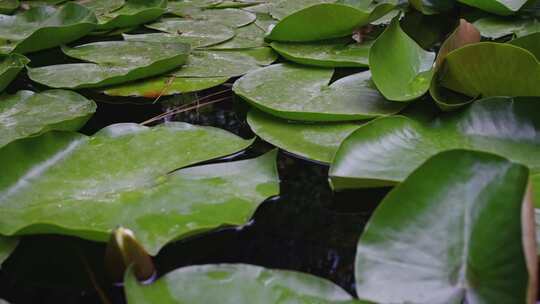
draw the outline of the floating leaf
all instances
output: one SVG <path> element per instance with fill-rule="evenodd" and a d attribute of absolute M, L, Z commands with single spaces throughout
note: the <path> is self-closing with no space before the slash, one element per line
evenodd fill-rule
<path fill-rule="evenodd" d="M 11 254 L 15 249 L 18 244 L 18 238 L 0 236 L 0 270 L 2 264 Z M 0 302 L 1 304 L 1 299 Z"/>
<path fill-rule="evenodd" d="M 200 21 L 205 22 L 220 23 L 232 28 L 245 26 L 255 21 L 256 15 L 250 12 L 245 11 L 238 9 L 226 8 L 228 9 L 216 9 L 204 10 L 197 8 L 196 9 L 180 10 L 169 9 L 172 13 L 180 16 L 190 20 Z"/>
<path fill-rule="evenodd" d="M 0 14 L 9 14 L 11 13 L 19 7 L 19 0 L 0 0 Z"/>
<path fill-rule="evenodd" d="M 426 15 L 430 15 L 437 14 L 451 10 L 454 7 L 455 1 L 451 0 L 411 0 L 410 3 L 414 8 Z"/>
<path fill-rule="evenodd" d="M 399 27 L 399 18 L 394 18 L 391 23 L 383 33 L 376 39 L 371 48 L 369 55 L 369 61 L 370 67 L 373 77 L 373 81 L 381 93 L 389 100 L 404 102 L 413 100 L 423 95 L 429 88 L 433 74 L 432 66 L 435 58 L 435 54 L 424 50 Z"/>
<path fill-rule="evenodd" d="M 168 33 L 170 35 L 157 33 L 137 35 L 123 35 L 128 40 L 167 42 L 180 42 L 189 43 L 193 48 L 200 47 L 209 46 L 221 43 L 231 39 L 235 36 L 235 31 L 231 28 L 220 23 L 172 18 L 167 18 L 157 22 L 146 26 L 150 28 Z"/>
<path fill-rule="evenodd" d="M 275 167 L 275 152 L 250 160 L 188 168 L 172 173 L 173 170 L 211 159 L 228 155 L 246 148 L 252 141 L 242 139 L 221 129 L 195 126 L 184 123 L 174 122 L 149 128 L 134 124 L 120 124 L 109 126 L 91 137 L 65 132 L 50 132 L 41 136 L 17 141 L 0 149 L 0 159 L 4 160 L 2 167 L 4 173 L 0 182 L 0 233 L 4 235 L 46 233 L 61 233 L 98 241 L 107 241 L 112 230 L 119 226 L 132 230 L 138 240 L 150 254 L 155 255 L 167 242 L 226 225 L 243 225 L 263 200 L 278 193 L 278 182 Z"/>
<path fill-rule="evenodd" d="M 340 287 L 329 281 L 312 275 L 291 271 L 266 269 L 262 267 L 244 264 L 219 264 L 213 265 L 192 266 L 178 269 L 166 275 L 152 284 L 142 285 L 138 283 L 131 271 L 126 274 L 125 283 L 125 291 L 128 304 L 175 303 L 206 304 L 210 303 L 233 304 L 244 304 L 253 303 L 255 298 L 259 304 L 289 303 L 306 304 L 320 303 L 335 304 L 353 304 L 353 298 Z M 358 304 L 364 303 L 354 301 Z"/>
<path fill-rule="evenodd" d="M 166 12 L 167 2 L 166 0 L 125 0 L 125 4 L 120 9 L 112 10 L 104 14 L 98 15 L 99 25 L 97 29 L 100 30 L 109 30 L 117 28 L 127 28 L 150 22 L 158 18 Z M 111 5 L 110 1 L 106 1 L 106 5 Z M 105 1 L 97 0 L 100 2 L 105 2 Z"/>
<path fill-rule="evenodd" d="M 155 78 L 145 79 L 116 86 L 105 88 L 104 93 L 110 96 L 130 96 L 143 97 L 155 99 L 161 96 L 163 96 L 200 91 L 206 89 L 220 85 L 226 82 L 230 77 L 200 78 L 192 78 L 169 76 L 159 76 Z"/>
<path fill-rule="evenodd" d="M 28 74 L 32 80 L 50 87 L 61 88 L 77 88 L 100 87 L 123 83 L 139 79 L 162 74 L 180 66 L 185 63 L 189 52 L 189 45 L 180 43 L 157 43 L 129 41 L 108 41 L 92 43 L 72 48 L 63 48 L 64 52 L 69 56 L 94 63 L 79 63 L 55 65 L 29 69 Z"/>
<path fill-rule="evenodd" d="M 536 19 L 532 18 L 506 17 L 508 18 L 494 17 L 485 17 L 474 22 L 474 26 L 480 31 L 482 36 L 489 38 L 495 39 L 510 35 L 515 35 L 519 37 L 540 31 L 540 22 Z"/>
<path fill-rule="evenodd" d="M 437 76 L 439 84 L 449 89 L 471 97 L 481 96 L 485 97 L 494 96 L 540 96 L 540 62 L 532 53 L 522 48 L 509 44 L 482 42 L 460 48 L 449 53 L 446 58 L 445 63 L 439 71 Z"/>
<path fill-rule="evenodd" d="M 75 131 L 82 127 L 96 110 L 96 104 L 92 101 L 74 92 L 61 90 L 50 90 L 39 93 L 35 93 L 30 91 L 20 91 L 14 95 L 0 95 L 0 130 L 0 148 L 13 141 L 31 136 L 35 136 L 50 130 L 56 130 Z"/>
<path fill-rule="evenodd" d="M 12 82 L 29 61 L 29 59 L 21 55 L 17 54 L 11 54 L 2 59 L 0 56 L 0 93 Z"/>
<path fill-rule="evenodd" d="M 291 61 L 302 64 L 315 66 L 328 67 L 367 67 L 369 63 L 369 52 L 373 41 L 367 41 L 363 43 L 356 43 L 347 38 L 343 39 L 339 39 L 324 41 L 298 43 L 290 42 L 272 42 L 271 47 L 277 52 L 285 58 Z"/>
<path fill-rule="evenodd" d="M 231 49 L 244 49 L 262 47 L 267 45 L 264 41 L 265 31 L 255 23 L 248 24 L 249 25 L 235 29 L 235 35 L 232 39 L 219 44 L 208 47 L 208 49 L 222 49 L 226 50 Z"/>
<path fill-rule="evenodd" d="M 284 150 L 304 158 L 325 163 L 330 163 L 343 140 L 355 130 L 359 128 L 360 124 L 347 122 L 337 123 L 304 123 L 292 122 L 278 118 L 254 109 L 248 113 L 247 121 L 253 132 L 266 141 Z"/>
<path fill-rule="evenodd" d="M 50 6 L 44 6 L 32 8 L 27 11 L 12 16 L 6 15 L 0 15 L 0 53 L 8 53 L 12 52 L 23 53 L 27 53 L 50 48 L 76 40 L 86 35 L 96 27 L 96 18 L 92 11 L 82 6 L 75 3 L 69 3 L 57 9 Z"/>
<path fill-rule="evenodd" d="M 370 11 L 366 11 L 347 5 L 324 3 L 305 8 L 290 15 L 281 20 L 271 31 L 267 36 L 268 39 L 276 41 L 297 42 L 313 41 L 344 37 L 352 34 L 355 29 L 365 25 L 385 15 L 395 7 L 388 3 L 382 3 Z"/>
<path fill-rule="evenodd" d="M 521 47 L 521 48 L 525 49 L 533 54 L 536 58 L 540 60 L 540 32 L 535 32 L 537 33 L 530 34 L 525 36 L 519 37 L 510 41 L 509 44 L 510 44 Z"/>
<path fill-rule="evenodd" d="M 466 4 L 470 6 L 475 7 L 490 13 L 501 15 L 510 15 L 518 11 L 528 0 L 457 0 L 460 2 Z"/>
<path fill-rule="evenodd" d="M 453 149 L 469 149 L 495 153 L 529 166 L 533 174 L 540 173 L 540 159 L 536 156 L 540 151 L 540 139 L 537 134 L 540 133 L 540 117 L 534 113 L 540 113 L 540 104 L 537 98 L 512 98 L 494 97 L 478 101 L 461 111 L 445 113 L 429 122 L 418 121 L 402 116 L 386 117 L 365 124 L 347 138 L 338 151 L 330 169 L 331 180 L 334 188 L 339 189 L 359 187 L 367 187 L 393 185 L 402 181 L 416 168 L 432 156 L 442 151 Z"/>
<path fill-rule="evenodd" d="M 330 84 L 334 69 L 307 67 L 289 64 L 276 64 L 249 73 L 235 82 L 233 89 L 236 94 L 242 97 L 252 105 L 264 111 L 276 116 L 287 119 L 314 121 L 337 121 L 366 119 L 398 113 L 405 105 L 391 102 L 384 99 L 373 87 L 371 81 L 371 73 L 367 71 L 351 75 L 340 79 Z"/>
<path fill-rule="evenodd" d="M 280 20 L 296 12 L 317 4 L 326 3 L 332 3 L 336 0 L 298 0 L 292 1 L 282 0 L 280 1 L 274 1 L 274 4 L 270 6 L 269 10 L 269 14 L 275 19 Z"/>
<path fill-rule="evenodd" d="M 416 170 L 384 199 L 371 218 L 358 243 L 355 268 L 356 290 L 359 297 L 379 303 L 535 303 L 537 284 L 537 261 L 534 234 L 534 218 L 532 205 L 527 196 L 528 171 L 525 166 L 513 163 L 496 155 L 478 152 L 458 150 L 441 153 L 428 160 Z"/>
<path fill-rule="evenodd" d="M 126 0 L 76 0 L 77 3 L 86 7 L 92 10 L 95 14 L 98 19 L 98 22 L 103 23 L 103 21 L 107 21 L 109 18 L 108 16 L 113 12 L 122 8 L 126 4 Z"/>

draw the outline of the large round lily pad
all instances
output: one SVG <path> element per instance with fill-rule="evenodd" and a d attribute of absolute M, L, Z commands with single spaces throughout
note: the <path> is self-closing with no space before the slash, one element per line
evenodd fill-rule
<path fill-rule="evenodd" d="M 225 9 L 208 9 L 204 10 L 199 8 L 179 9 L 171 9 L 169 6 L 169 11 L 174 14 L 178 15 L 187 19 L 205 22 L 220 23 L 230 27 L 240 27 L 245 26 L 255 21 L 256 15 L 247 11 L 242 10 L 238 9 L 229 8 Z"/>
<path fill-rule="evenodd" d="M 323 3 L 330 3 L 337 2 L 334 0 L 297 0 L 293 1 L 283 0 L 278 0 L 274 1 L 269 1 L 270 4 L 268 13 L 275 19 L 280 20 L 296 12 L 311 6 Z"/>
<path fill-rule="evenodd" d="M 33 80 L 53 88 L 81 88 L 109 86 L 165 73 L 184 64 L 188 56 L 190 49 L 187 44 L 179 43 L 157 43 L 130 41 L 109 41 L 92 43 L 72 48 L 63 48 L 64 52 L 71 57 L 94 63 L 79 63 L 55 65 L 29 69 L 28 75 Z"/>
<path fill-rule="evenodd" d="M 96 110 L 96 104 L 92 101 L 74 92 L 61 90 L 50 90 L 39 93 L 35 93 L 30 91 L 20 91 L 14 95 L 0 95 L 0 130 L 0 148 L 13 141 L 30 136 L 34 136 L 50 130 L 58 130 L 75 131 L 82 127 Z"/>
<path fill-rule="evenodd" d="M 369 58 L 369 63 L 372 73 L 374 82 L 381 93 L 389 100 L 404 102 L 413 100 L 421 96 L 428 91 L 433 75 L 433 71 L 432 67 L 435 59 L 435 54 L 424 50 L 400 28 L 399 22 L 399 18 L 394 18 L 387 28 L 375 41 L 370 49 Z"/>
<path fill-rule="evenodd" d="M 260 304 L 290 303 L 305 304 L 321 303 L 334 304 L 342 304 L 353 303 L 352 297 L 344 290 L 330 281 L 311 275 L 292 271 L 267 269 L 257 266 L 242 264 L 221 264 L 213 265 L 192 266 L 178 269 L 170 273 L 153 283 L 145 286 L 138 283 L 131 271 L 126 274 L 126 297 L 129 304 L 174 303 L 206 304 L 210 303 L 233 304 L 246 304 L 256 302 Z"/>
<path fill-rule="evenodd" d="M 270 115 L 258 110 L 254 109 L 248 113 L 247 122 L 255 134 L 264 140 L 286 151 L 307 159 L 313 160 L 324 163 L 330 163 L 343 140 L 354 131 L 360 127 L 360 124 L 349 122 L 327 123 L 310 123 L 292 122 Z"/>
<path fill-rule="evenodd" d="M 538 98 L 500 98 L 481 99 L 459 112 L 446 113 L 428 122 L 416 120 L 402 116 L 386 117 L 365 124 L 347 138 L 337 153 L 330 170 L 332 184 L 336 189 L 391 185 L 401 182 L 416 168 L 434 154 L 451 149 L 469 149 L 495 153 L 529 166 L 533 173 L 540 173 L 540 160 L 537 156 L 540 151 L 540 140 L 538 136 L 540 125 L 540 104 Z"/>
<path fill-rule="evenodd" d="M 518 11 L 528 0 L 457 0 L 460 2 L 466 4 L 470 6 L 475 7 L 490 13 L 501 15 L 510 15 Z"/>
<path fill-rule="evenodd" d="M 348 76 L 329 84 L 333 74 L 333 69 L 316 68 L 289 64 L 277 64 L 248 73 L 236 82 L 233 88 L 234 92 L 256 107 L 273 115 L 286 119 L 316 121 L 336 121 L 365 119 L 397 113 L 405 106 L 400 103 L 390 102 L 384 99 L 372 85 L 369 71 L 359 73 Z"/>
<path fill-rule="evenodd" d="M 261 47 L 266 46 L 264 39 L 265 34 L 265 30 L 255 23 L 250 23 L 252 24 L 235 29 L 235 33 L 234 38 L 216 45 L 213 45 L 206 48 L 211 49 L 222 49 L 226 50 L 233 49 L 245 49 Z"/>
<path fill-rule="evenodd" d="M 49 132 L 41 136 L 17 141 L 0 149 L 3 172 L 0 182 L 0 235 L 48 233 L 61 233 L 99 241 L 108 241 L 110 232 L 119 225 L 132 230 L 143 246 L 152 254 L 156 254 L 162 246 L 174 239 L 215 228 L 222 225 L 240 225 L 246 222 L 259 204 L 267 197 L 278 194 L 278 183 L 275 168 L 275 152 L 252 160 L 188 168 L 170 174 L 174 170 L 203 161 L 232 154 L 245 148 L 252 143 L 223 130 L 209 127 L 201 127 L 175 122 L 151 128 L 129 123 L 109 126 L 91 137 L 71 132 Z"/>
<path fill-rule="evenodd" d="M 0 56 L 0 93 L 7 87 L 25 66 L 29 61 L 29 59 L 21 55 L 17 54 L 11 54 L 3 58 Z"/>
<path fill-rule="evenodd" d="M 374 213 L 360 238 L 357 249 L 355 270 L 356 292 L 360 298 L 380 303 L 467 303 L 471 304 L 490 303 L 536 303 L 537 261 L 534 234 L 534 217 L 532 204 L 527 195 L 528 171 L 526 167 L 495 155 L 479 152 L 456 150 L 441 153 L 426 161 L 388 195 Z"/>
<path fill-rule="evenodd" d="M 107 13 L 98 13 L 97 17 L 98 17 L 99 24 L 97 29 L 101 31 L 106 30 L 111 30 L 117 28 L 127 28 L 150 22 L 158 18 L 166 12 L 167 0 L 125 0 L 125 3 L 118 9 L 114 9 L 114 1 L 104 1 L 98 0 L 93 2 L 98 2 L 103 3 L 101 7 L 105 6 L 110 8 Z"/>
<path fill-rule="evenodd" d="M 152 41 L 163 42 L 180 42 L 189 43 L 193 48 L 209 46 L 221 43 L 231 39 L 235 36 L 235 32 L 233 28 L 216 22 L 210 22 L 198 20 L 194 20 L 174 18 L 165 18 L 158 22 L 147 25 L 146 27 L 168 33 L 168 35 L 157 33 L 137 35 L 125 35 L 126 40 Z"/>
<path fill-rule="evenodd" d="M 44 6 L 31 8 L 27 11 L 10 16 L 6 15 L 0 16 L 0 54 L 13 52 L 22 53 L 27 53 L 50 48 L 73 41 L 86 35 L 96 27 L 96 18 L 92 11 L 82 6 L 75 3 L 69 3 L 57 9 L 50 6 Z"/>

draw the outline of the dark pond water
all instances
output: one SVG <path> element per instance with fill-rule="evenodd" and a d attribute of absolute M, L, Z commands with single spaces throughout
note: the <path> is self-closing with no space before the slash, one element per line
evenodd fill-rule
<path fill-rule="evenodd" d="M 213 263 L 248 263 L 273 268 L 302 271 L 330 279 L 354 294 L 354 259 L 356 243 L 367 220 L 388 189 L 379 189 L 334 193 L 330 189 L 327 180 L 328 166 L 300 159 L 284 152 L 280 152 L 278 161 L 281 183 L 281 195 L 267 200 L 260 207 L 249 224 L 240 228 L 226 228 L 171 244 L 164 248 L 155 259 L 159 276 L 182 266 Z M 12 257 L 5 262 L 0 272 L 0 297 L 14 303 L 103 303 L 103 293 L 113 303 L 124 303 L 122 289 L 109 282 L 104 271 L 103 260 L 105 245 L 70 237 L 50 235 L 24 237 Z M 168 119 L 222 128 L 246 138 L 254 137 L 245 120 L 246 105 L 233 97 L 228 84 L 217 88 L 199 93 L 200 97 L 218 93 L 213 99 L 220 98 L 224 100 L 212 106 L 177 115 Z M 137 98 L 112 98 L 91 92 L 80 92 L 98 103 L 97 113 L 81 131 L 89 135 L 110 124 L 122 122 L 142 122 L 166 111 L 171 106 Z M 217 161 L 229 161 L 258 156 L 274 147 L 259 140 L 248 151 Z M 40 90 L 44 89 L 30 82 L 25 75 L 21 75 L 7 90 L 12 93 L 22 89 Z M 51 64 L 61 56 L 53 50 L 35 54 L 32 62 Z"/>

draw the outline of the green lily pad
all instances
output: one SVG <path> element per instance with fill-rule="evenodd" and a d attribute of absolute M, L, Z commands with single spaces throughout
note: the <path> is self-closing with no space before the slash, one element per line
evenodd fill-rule
<path fill-rule="evenodd" d="M 446 12 L 452 9 L 455 5 L 455 1 L 451 0 L 413 0 L 409 2 L 415 9 L 421 12 L 426 15 L 431 15 L 438 14 L 442 12 Z"/>
<path fill-rule="evenodd" d="M 255 109 L 248 113 L 247 122 L 255 134 L 264 140 L 288 152 L 304 158 L 324 163 L 330 163 L 343 140 L 361 126 L 356 123 L 347 122 L 337 123 L 305 123 L 291 122 L 265 113 Z"/>
<path fill-rule="evenodd" d="M 169 76 L 159 76 L 157 77 L 128 83 L 106 88 L 103 92 L 107 95 L 112 96 L 126 96 L 143 97 L 155 99 L 161 96 L 194 92 L 221 85 L 227 81 L 230 77 L 197 78 L 192 78 Z"/>
<path fill-rule="evenodd" d="M 449 89 L 471 97 L 481 96 L 485 97 L 494 96 L 540 96 L 540 62 L 532 53 L 522 48 L 509 44 L 485 42 L 471 44 L 453 51 L 447 55 L 443 66 L 437 74 L 437 80 L 439 84 Z"/>
<path fill-rule="evenodd" d="M 98 22 L 103 23 L 102 18 L 108 21 L 108 15 L 113 12 L 122 8 L 126 4 L 126 0 L 76 0 L 77 3 L 86 7 L 92 10 L 95 14 L 98 19 Z"/>
<path fill-rule="evenodd" d="M 358 243 L 355 266 L 356 292 L 360 298 L 380 303 L 536 303 L 537 263 L 534 230 L 534 216 L 532 204 L 527 198 L 528 171 L 526 167 L 495 155 L 479 152 L 459 150 L 443 152 L 426 161 L 384 199 L 371 218 Z"/>
<path fill-rule="evenodd" d="M 96 18 L 92 11 L 82 6 L 75 3 L 69 3 L 57 9 L 49 6 L 45 6 L 32 8 L 27 11 L 12 16 L 8 15 L 4 15 L 0 16 L 0 53 L 8 53 L 12 52 L 23 53 L 27 53 L 50 48 L 76 40 L 92 31 L 96 26 Z"/>
<path fill-rule="evenodd" d="M 270 47 L 259 48 L 243 50 L 224 50 L 202 51 L 195 51 L 191 53 L 186 64 L 176 71 L 172 72 L 172 75 L 178 77 L 200 77 L 204 78 L 213 77 L 231 77 L 240 76 L 264 66 L 269 65 L 277 59 L 277 55 Z"/>
<path fill-rule="evenodd" d="M 11 13 L 18 8 L 20 4 L 19 0 L 0 0 L 0 14 L 9 14 Z"/>
<path fill-rule="evenodd" d="M 117 28 L 127 28 L 147 23 L 159 18 L 161 16 L 166 12 L 167 0 L 125 0 L 125 4 L 119 9 L 113 9 L 104 14 L 98 14 L 98 18 L 99 24 L 97 29 L 102 31 L 105 30 L 109 30 Z M 107 6 L 114 6 L 114 3 L 107 1 L 103 1 L 97 0 L 100 2 L 105 2 Z"/>
<path fill-rule="evenodd" d="M 287 59 L 294 62 L 307 65 L 326 67 L 367 67 L 369 64 L 369 52 L 373 41 L 367 41 L 363 43 L 357 43 L 347 38 L 341 39 L 303 43 L 285 42 L 272 42 L 271 47 L 282 56 Z"/>
<path fill-rule="evenodd" d="M 50 90 L 39 93 L 35 93 L 30 91 L 20 91 L 14 95 L 0 95 L 0 127 L 3 131 L 0 134 L 0 148 L 13 141 L 31 136 L 35 136 L 50 130 L 58 130 L 75 131 L 82 127 L 96 110 L 96 104 L 92 101 L 74 92 L 61 90 Z"/>
<path fill-rule="evenodd" d="M 267 197 L 278 193 L 278 184 L 275 169 L 275 152 L 253 160 L 189 168 L 170 173 L 174 170 L 203 161 L 232 154 L 246 148 L 252 141 L 242 139 L 218 128 L 200 127 L 176 122 L 149 128 L 134 124 L 120 124 L 109 126 L 91 137 L 71 132 L 49 132 L 41 136 L 17 141 L 0 149 L 0 159 L 11 160 L 3 165 L 3 173 L 0 185 L 0 233 L 4 235 L 47 233 L 61 233 L 98 241 L 107 241 L 112 230 L 119 226 L 132 230 L 145 249 L 153 255 L 169 241 L 225 225 L 240 225 L 246 222 L 259 204 Z"/>
<path fill-rule="evenodd" d="M 519 10 L 528 0 L 457 0 L 460 2 L 466 4 L 470 6 L 475 7 L 490 13 L 501 15 L 509 15 L 513 14 Z"/>
<path fill-rule="evenodd" d="M 206 48 L 211 49 L 221 49 L 225 50 L 236 49 L 245 49 L 261 47 L 267 46 L 266 45 L 264 38 L 266 32 L 259 26 L 255 23 L 248 24 L 249 25 L 235 29 L 235 34 L 234 38 L 219 44 L 208 47 Z"/>
<path fill-rule="evenodd" d="M 272 6 L 271 4 L 269 9 L 269 13 L 274 19 L 280 20 L 296 12 L 306 8 L 317 4 L 328 3 L 334 3 L 336 0 L 297 0 L 293 1 L 282 0 L 278 1 L 274 1 Z"/>
<path fill-rule="evenodd" d="M 365 124 L 345 140 L 337 153 L 330 170 L 331 182 L 335 189 L 392 185 L 401 182 L 416 168 L 430 157 L 442 151 L 453 149 L 469 149 L 499 154 L 512 160 L 529 166 L 533 174 L 540 173 L 540 160 L 537 156 L 540 151 L 540 139 L 537 135 L 540 131 L 540 116 L 536 115 L 540 110 L 540 104 L 537 98 L 512 98 L 495 97 L 484 99 L 473 103 L 462 111 L 445 113 L 431 121 L 418 121 L 402 116 L 386 117 Z"/>
<path fill-rule="evenodd" d="M 537 19 L 533 18 L 505 17 L 507 18 L 497 17 L 485 17 L 487 18 L 482 18 L 474 22 L 474 26 L 479 30 L 484 37 L 495 39 L 510 35 L 515 35 L 519 37 L 540 31 L 540 23 Z"/>
<path fill-rule="evenodd" d="M 14 80 L 19 73 L 30 61 L 29 59 L 21 55 L 17 54 L 11 54 L 2 59 L 0 56 L 0 93 Z"/>
<path fill-rule="evenodd" d="M 11 254 L 14 251 L 18 244 L 18 238 L 0 236 L 0 269 L 2 264 Z M 0 302 L 1 304 L 1 299 Z"/>
<path fill-rule="evenodd" d="M 128 304 L 175 303 L 206 304 L 210 303 L 233 304 L 243 304 L 252 303 L 255 298 L 259 304 L 289 303 L 306 304 L 320 303 L 335 304 L 346 304 L 353 303 L 352 297 L 340 287 L 329 281 L 312 275 L 292 271 L 267 269 L 258 266 L 243 264 L 220 264 L 210 265 L 192 266 L 178 269 L 166 275 L 152 284 L 142 285 L 138 283 L 131 271 L 127 272 L 125 280 L 125 291 Z"/>
<path fill-rule="evenodd" d="M 433 75 L 433 63 L 435 59 L 435 54 L 424 50 L 400 28 L 399 22 L 399 18 L 394 18 L 391 23 L 383 33 L 376 39 L 371 48 L 369 55 L 369 63 L 373 77 L 373 81 L 383 96 L 390 100 L 395 101 L 404 102 L 413 100 L 423 95 L 428 91 Z"/>
<path fill-rule="evenodd" d="M 72 48 L 63 48 L 64 52 L 71 57 L 87 61 L 94 62 L 55 65 L 28 69 L 28 75 L 32 80 L 54 88 L 79 88 L 100 87 L 123 83 L 139 79 L 162 74 L 180 66 L 185 63 L 190 49 L 187 44 L 177 43 L 158 43 L 127 41 L 109 41 L 92 43 Z"/>
<path fill-rule="evenodd" d="M 192 20 L 188 20 L 176 18 L 167 18 L 153 24 L 145 25 L 149 28 L 168 33 L 170 35 L 157 33 L 137 35 L 125 35 L 126 40 L 150 41 L 163 42 L 181 42 L 188 43 L 194 48 L 215 45 L 232 39 L 235 35 L 235 30 L 220 23 Z"/>
<path fill-rule="evenodd" d="M 245 26 L 252 23 L 256 20 L 256 15 L 250 12 L 238 9 L 229 8 L 223 9 L 208 9 L 204 10 L 199 8 L 193 8 L 181 10 L 175 10 L 169 8 L 169 11 L 174 14 L 185 18 L 191 20 L 216 23 L 220 23 L 233 28 Z"/>
<path fill-rule="evenodd" d="M 343 37 L 351 35 L 355 29 L 370 23 L 385 15 L 393 9 L 394 5 L 387 3 L 383 3 L 369 11 L 366 11 L 347 5 L 328 3 L 324 3 L 311 6 L 296 12 L 284 18 L 272 28 L 271 32 L 267 36 L 268 40 L 291 42 L 300 42 L 324 40 Z"/>
<path fill-rule="evenodd" d="M 516 38 L 508 42 L 511 44 L 522 48 L 525 49 L 533 54 L 536 58 L 540 60 L 540 32 L 536 32 L 531 34 Z"/>
<path fill-rule="evenodd" d="M 287 119 L 314 121 L 338 121 L 366 119 L 393 114 L 398 112 L 403 108 L 404 104 L 386 101 L 373 87 L 371 80 L 371 73 L 367 71 L 348 76 L 329 84 L 333 74 L 333 69 L 309 67 L 287 64 L 277 64 L 248 73 L 234 83 L 233 91 L 254 106 L 275 116 Z"/>

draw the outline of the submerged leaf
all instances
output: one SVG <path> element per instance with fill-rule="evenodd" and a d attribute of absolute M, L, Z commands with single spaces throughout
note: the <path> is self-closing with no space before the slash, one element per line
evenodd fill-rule
<path fill-rule="evenodd" d="M 527 197 L 528 169 L 496 155 L 479 152 L 456 150 L 441 153 L 426 161 L 384 199 L 371 218 L 358 243 L 355 268 L 356 290 L 359 297 L 379 303 L 503 303 L 536 303 L 537 261 L 534 234 L 533 208 Z"/>
<path fill-rule="evenodd" d="M 429 122 L 418 121 L 402 116 L 385 117 L 365 124 L 345 140 L 337 153 L 330 170 L 331 182 L 335 189 L 392 185 L 401 182 L 416 168 L 432 156 L 442 151 L 453 149 L 469 149 L 495 153 L 528 166 L 533 174 L 540 174 L 540 160 L 537 156 L 540 151 L 540 116 L 535 114 L 540 112 L 540 101 L 536 98 L 511 98 L 495 97 L 477 101 L 462 111 L 445 113 Z"/>
<path fill-rule="evenodd" d="M 274 152 L 255 159 L 187 168 L 171 173 L 174 170 L 211 159 L 232 154 L 246 148 L 252 141 L 242 139 L 221 129 L 195 126 L 184 123 L 174 122 L 149 128 L 134 124 L 120 124 L 109 126 L 90 138 L 73 132 L 50 132 L 38 137 L 17 141 L 0 149 L 0 157 L 4 174 L 0 180 L 0 234 L 7 235 L 21 234 L 54 233 L 72 235 L 96 241 L 107 241 L 112 230 L 119 226 L 132 230 L 137 239 L 150 254 L 154 255 L 170 241 L 226 225 L 242 225 L 249 219 L 259 204 L 265 199 L 279 193 Z"/>
<path fill-rule="evenodd" d="M 56 130 L 75 131 L 82 127 L 96 110 L 96 104 L 92 101 L 74 92 L 61 90 L 50 90 L 39 93 L 35 93 L 30 91 L 20 91 L 14 95 L 0 95 L 0 148 L 16 140 L 31 136 L 35 136 L 51 130 Z"/>
<path fill-rule="evenodd" d="M 370 72 L 366 71 L 342 78 L 330 84 L 334 69 L 315 68 L 289 64 L 276 64 L 248 73 L 236 82 L 233 88 L 234 92 L 256 107 L 275 116 L 287 119 L 310 121 L 337 121 L 367 119 L 397 113 L 403 108 L 404 104 L 390 102 L 383 98 L 372 85 Z"/>
<path fill-rule="evenodd" d="M 30 61 L 29 59 L 21 55 L 17 54 L 11 54 L 3 58 L 0 55 L 0 93 L 14 80 L 19 73 Z"/>

